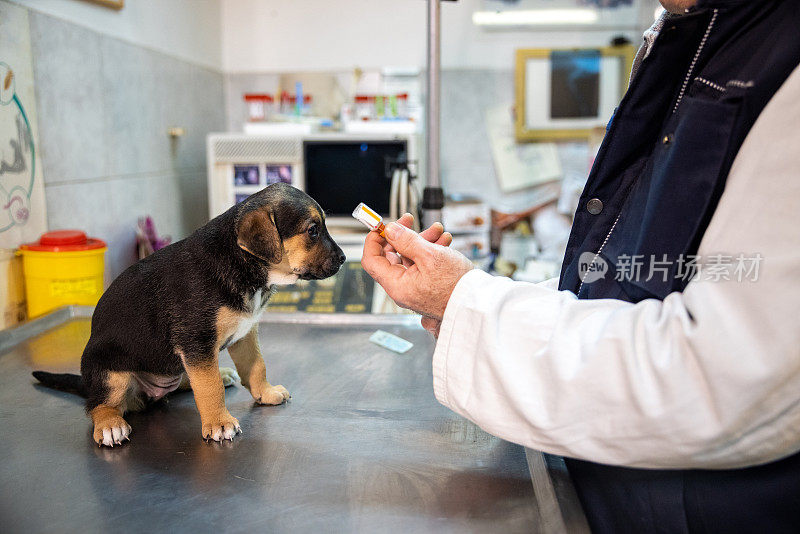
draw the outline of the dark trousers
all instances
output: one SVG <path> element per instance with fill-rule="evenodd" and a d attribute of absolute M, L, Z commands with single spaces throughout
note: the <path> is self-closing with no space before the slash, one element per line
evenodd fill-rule
<path fill-rule="evenodd" d="M 734 470 L 649 470 L 609 466 L 571 459 L 565 460 L 593 533 L 762 533 L 766 534 L 789 533 L 800 533 L 800 453 L 766 465 Z"/>

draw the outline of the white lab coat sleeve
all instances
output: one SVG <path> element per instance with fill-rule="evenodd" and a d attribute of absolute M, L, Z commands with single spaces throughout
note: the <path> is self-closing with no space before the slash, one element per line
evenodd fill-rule
<path fill-rule="evenodd" d="M 539 287 L 547 288 L 552 289 L 557 289 L 559 284 L 559 280 L 558 276 L 553 278 L 549 279 L 538 284 L 536 285 Z"/>
<path fill-rule="evenodd" d="M 549 286 L 517 282 L 474 271 L 460 279 L 447 305 L 433 359 L 434 389 L 437 400 L 496 436 L 546 452 L 610 464 L 657 468 L 733 468 L 772 461 L 800 450 L 800 232 L 796 223 L 800 205 L 800 70 L 796 70 L 766 107 L 743 144 L 728 177 L 726 188 L 697 253 L 706 260 L 718 254 L 747 257 L 751 271 L 739 281 L 736 276 L 717 281 L 706 273 L 689 283 L 684 292 L 670 294 L 663 301 L 647 300 L 635 304 L 614 300 L 578 300 L 571 292 L 560 292 Z"/>

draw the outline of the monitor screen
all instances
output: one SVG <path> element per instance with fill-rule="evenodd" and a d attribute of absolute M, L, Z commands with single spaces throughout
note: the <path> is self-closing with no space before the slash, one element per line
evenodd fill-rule
<path fill-rule="evenodd" d="M 361 201 L 383 215 L 388 215 L 391 180 L 391 176 L 387 176 L 387 161 L 392 162 L 407 156 L 406 141 L 368 141 L 307 141 L 304 145 L 305 191 L 319 203 L 329 216 L 349 216 Z"/>

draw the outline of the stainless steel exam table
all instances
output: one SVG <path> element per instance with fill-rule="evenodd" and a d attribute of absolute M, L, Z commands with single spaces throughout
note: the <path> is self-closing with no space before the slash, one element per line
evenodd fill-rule
<path fill-rule="evenodd" d="M 166 403 L 126 418 L 133 428 L 132 442 L 110 449 L 93 444 L 82 398 L 36 385 L 30 373 L 34 368 L 75 373 L 89 330 L 90 308 L 69 307 L 13 330 L 0 332 L 0 529 L 4 532 L 353 532 L 579 532 L 588 530 L 560 460 L 527 450 L 493 436 L 439 405 L 430 386 L 433 341 L 412 316 L 364 316 L 335 318 L 265 315 L 259 332 L 271 382 L 286 385 L 293 397 L 287 404 L 274 407 L 254 405 L 248 392 L 238 385 L 226 391 L 227 408 L 240 422 L 244 433 L 232 443 L 205 443 L 200 436 L 200 423 L 191 392 L 172 394 Z M 367 341 L 378 327 L 415 343 L 405 355 L 397 355 Z M 225 353 L 222 365 L 233 366 Z"/>

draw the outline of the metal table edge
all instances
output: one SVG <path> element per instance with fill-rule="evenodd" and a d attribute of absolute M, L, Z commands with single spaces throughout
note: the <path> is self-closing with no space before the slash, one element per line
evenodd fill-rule
<path fill-rule="evenodd" d="M 298 324 L 342 326 L 390 326 L 421 327 L 420 321 L 421 317 L 416 314 L 346 314 L 324 313 L 273 313 L 265 312 L 258 321 L 263 324 Z M 84 306 L 70 305 L 58 309 L 43 316 L 28 321 L 10 329 L 0 330 L 0 356 L 24 341 L 41 334 L 72 319 L 81 318 L 91 318 L 94 310 L 94 306 Z"/>
<path fill-rule="evenodd" d="M 581 506 L 576 490 L 572 484 L 570 476 L 563 458 L 559 456 L 553 455 L 525 447 L 525 453 L 535 494 L 539 508 L 541 524 L 540 528 L 541 532 L 564 534 L 589 534 L 591 531 Z"/>

